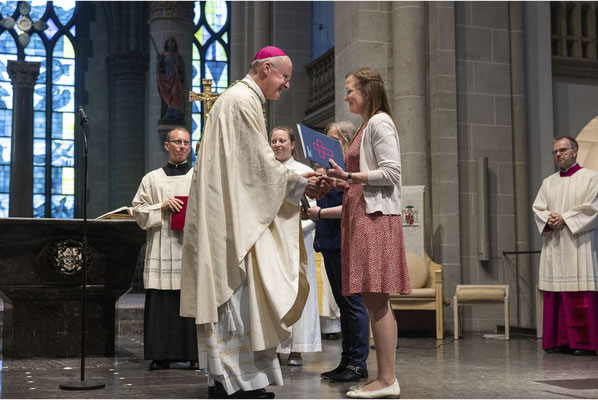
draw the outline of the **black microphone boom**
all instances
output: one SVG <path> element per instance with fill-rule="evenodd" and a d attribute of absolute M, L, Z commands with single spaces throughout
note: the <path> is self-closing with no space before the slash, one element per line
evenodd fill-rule
<path fill-rule="evenodd" d="M 87 123 L 89 120 L 89 119 L 86 115 L 84 110 L 82 106 L 79 106 L 77 110 L 78 113 L 81 119 L 82 124 L 83 123 Z"/>

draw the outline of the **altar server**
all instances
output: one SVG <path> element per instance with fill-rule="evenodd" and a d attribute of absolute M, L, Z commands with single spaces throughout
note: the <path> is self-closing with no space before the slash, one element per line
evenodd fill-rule
<path fill-rule="evenodd" d="M 181 258 L 184 230 L 173 230 L 171 226 L 171 217 L 182 210 L 183 201 L 174 196 L 188 196 L 191 181 L 192 171 L 186 160 L 191 148 L 189 132 L 185 128 L 177 127 L 167 134 L 164 146 L 169 155 L 169 161 L 165 166 L 152 171 L 145 175 L 133 200 L 133 214 L 139 226 L 147 232 L 147 244 L 144 268 L 145 307 L 144 312 L 144 358 L 153 360 L 149 366 L 149 370 L 168 369 L 171 362 L 190 362 L 190 368 L 196 369 L 198 356 L 197 347 L 196 329 L 193 319 L 180 317 Z"/>

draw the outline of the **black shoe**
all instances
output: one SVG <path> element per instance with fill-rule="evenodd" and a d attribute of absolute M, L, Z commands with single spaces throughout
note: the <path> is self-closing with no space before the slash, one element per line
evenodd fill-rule
<path fill-rule="evenodd" d="M 575 349 L 572 353 L 573 355 L 578 356 L 594 356 L 597 354 L 596 351 L 591 350 L 579 349 Z"/>
<path fill-rule="evenodd" d="M 230 395 L 228 395 L 223 385 L 219 382 L 215 380 L 215 384 L 213 392 L 213 398 L 220 399 L 270 399 L 275 398 L 275 393 L 266 391 L 264 388 L 255 390 L 246 391 L 240 390 Z M 209 386 L 208 390 L 211 388 Z"/>
<path fill-rule="evenodd" d="M 214 398 L 215 396 L 215 386 L 208 386 L 208 398 Z"/>
<path fill-rule="evenodd" d="M 565 354 L 569 354 L 573 351 L 567 346 L 558 346 L 560 347 L 556 347 L 544 349 L 545 352 L 550 354 L 559 353 Z"/>
<path fill-rule="evenodd" d="M 200 370 L 198 361 L 190 361 L 189 364 L 189 369 L 194 370 Z"/>
<path fill-rule="evenodd" d="M 339 364 L 336 368 L 330 371 L 325 372 L 320 375 L 322 379 L 330 379 L 330 377 L 339 373 L 345 370 L 346 368 L 346 366 L 342 364 Z"/>
<path fill-rule="evenodd" d="M 325 334 L 325 339 L 328 340 L 338 340 L 339 338 L 339 334 L 337 333 L 329 333 Z"/>
<path fill-rule="evenodd" d="M 150 371 L 155 370 L 169 369 L 169 363 L 168 361 L 160 360 L 153 360 L 150 365 L 149 368 Z"/>
<path fill-rule="evenodd" d="M 333 382 L 351 382 L 366 378 L 368 377 L 368 373 L 366 369 L 358 367 L 351 365 L 347 365 L 345 369 L 337 374 L 330 376 L 328 379 Z"/>

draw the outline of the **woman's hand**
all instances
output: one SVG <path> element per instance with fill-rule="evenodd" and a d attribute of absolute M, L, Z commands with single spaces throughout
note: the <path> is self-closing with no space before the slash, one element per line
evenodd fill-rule
<path fill-rule="evenodd" d="M 331 159 L 329 159 L 330 165 L 331 163 L 332 168 L 327 170 L 327 175 L 330 177 L 345 180 L 347 179 L 347 173 Z"/>

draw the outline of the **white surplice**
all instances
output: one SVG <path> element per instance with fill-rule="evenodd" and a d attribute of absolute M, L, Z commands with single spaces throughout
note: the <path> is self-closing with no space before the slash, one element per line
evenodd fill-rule
<path fill-rule="evenodd" d="M 307 255 L 307 264 L 306 277 L 310 287 L 310 291 L 301 318 L 291 328 L 291 336 L 278 346 L 278 352 L 285 354 L 292 352 L 317 352 L 321 351 L 321 342 L 316 269 L 313 245 L 313 237 L 314 221 L 308 220 L 301 220 L 304 243 Z M 292 157 L 282 164 L 299 175 L 310 172 L 314 170 L 308 166 L 297 161 Z M 310 199 L 310 206 L 316 206 L 316 201 Z"/>
<path fill-rule="evenodd" d="M 144 176 L 132 203 L 133 207 L 133 216 L 140 227 L 147 231 L 147 244 L 144 268 L 144 289 L 179 290 L 181 277 L 181 259 L 183 240 L 183 230 L 172 230 L 170 224 L 172 213 L 160 210 L 162 203 L 171 197 L 188 195 L 191 182 L 192 170 L 183 175 L 167 176 L 163 169 L 159 168 L 150 172 Z"/>
<path fill-rule="evenodd" d="M 544 180 L 535 200 L 533 206 L 537 228 L 543 237 L 543 245 L 540 259 L 539 280 L 539 289 L 546 291 L 564 292 L 573 291 L 598 291 L 598 173 L 588 169 L 582 168 L 570 176 L 561 177 L 558 171 Z M 548 214 L 556 212 L 562 215 L 566 225 L 563 229 L 544 231 L 548 220 Z"/>

